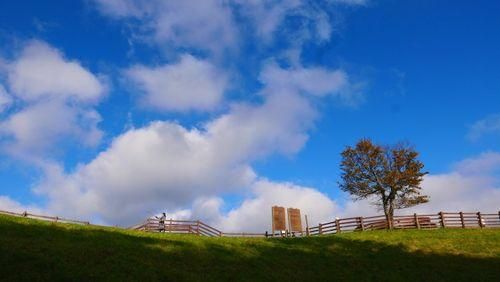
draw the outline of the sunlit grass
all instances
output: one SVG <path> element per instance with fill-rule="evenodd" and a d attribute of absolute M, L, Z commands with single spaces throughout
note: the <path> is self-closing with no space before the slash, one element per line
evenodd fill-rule
<path fill-rule="evenodd" d="M 404 281 L 409 280 L 496 281 L 500 274 L 500 230 L 487 229 L 461 230 L 440 230 L 372 231 L 308 238 L 273 239 L 253 238 L 208 238 L 189 235 L 155 234 L 112 228 L 100 228 L 88 226 L 59 224 L 5 216 L 0 216 L 0 280 L 101 280 L 224 281 L 256 281 L 287 280 L 296 281 L 315 280 L 320 281 L 365 280 Z"/>

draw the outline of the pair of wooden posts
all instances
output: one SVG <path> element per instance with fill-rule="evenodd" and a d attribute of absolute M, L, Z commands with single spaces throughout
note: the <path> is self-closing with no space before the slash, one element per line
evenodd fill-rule
<path fill-rule="evenodd" d="M 295 232 L 303 234 L 303 232 L 300 209 L 292 208 L 287 208 L 286 213 L 284 207 L 276 206 L 272 206 L 272 236 L 275 236 L 275 232 L 279 230 L 280 236 L 284 230 L 286 237 L 289 233 L 294 234 Z M 288 215 L 288 229 L 287 226 L 287 221 L 286 219 Z M 306 225 L 308 225 L 307 219 L 306 215 Z M 306 233 L 308 232 L 308 228 L 306 226 Z"/>

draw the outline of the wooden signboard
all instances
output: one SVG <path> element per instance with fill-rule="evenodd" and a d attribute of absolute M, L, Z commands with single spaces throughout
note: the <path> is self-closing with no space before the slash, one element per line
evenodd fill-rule
<path fill-rule="evenodd" d="M 289 230 L 292 232 L 302 232 L 302 227 L 301 218 L 300 209 L 290 208 L 287 209 L 288 216 Z"/>
<path fill-rule="evenodd" d="M 286 230 L 286 226 L 285 207 L 273 206 L 272 209 L 272 225 L 273 233 L 274 235 L 274 231 L 282 230 Z"/>

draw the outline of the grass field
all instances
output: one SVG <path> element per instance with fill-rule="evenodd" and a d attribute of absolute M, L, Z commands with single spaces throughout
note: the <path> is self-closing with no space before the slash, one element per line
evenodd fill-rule
<path fill-rule="evenodd" d="M 122 281 L 138 280 L 145 281 L 157 280 L 166 281 L 326 281 L 413 281 L 417 280 L 436 281 L 500 281 L 500 230 L 487 229 L 481 230 L 443 230 L 373 231 L 309 238 L 271 239 L 227 238 L 205 238 L 187 235 L 150 234 L 111 228 L 102 228 L 52 223 L 0 215 L 0 280 L 13 281 L 103 280 Z"/>

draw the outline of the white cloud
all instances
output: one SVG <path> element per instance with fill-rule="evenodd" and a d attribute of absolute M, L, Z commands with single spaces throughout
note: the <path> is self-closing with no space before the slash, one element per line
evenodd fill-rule
<path fill-rule="evenodd" d="M 268 92 L 275 93 L 293 91 L 298 91 L 318 96 L 322 96 L 334 94 L 338 94 L 349 85 L 348 76 L 343 70 L 330 70 L 318 67 L 310 68 L 297 67 L 289 69 L 285 69 L 281 68 L 274 63 L 271 63 L 266 65 L 259 77 L 260 81 L 269 86 L 264 89 Z"/>
<path fill-rule="evenodd" d="M 494 114 L 488 116 L 485 118 L 476 122 L 470 126 L 467 134 L 467 138 L 471 141 L 477 141 L 485 135 L 490 134 L 500 133 L 500 114 Z"/>
<path fill-rule="evenodd" d="M 76 61 L 66 59 L 60 51 L 43 42 L 34 40 L 26 43 L 19 56 L 8 62 L 4 63 L 7 80 L 7 85 L 11 93 L 19 102 L 19 107 L 15 108 L 10 114 L 0 121 L 0 145 L 5 152 L 33 161 L 50 154 L 52 148 L 61 141 L 76 141 L 84 145 L 95 146 L 99 141 L 103 133 L 96 127 L 101 119 L 99 114 L 91 107 L 103 97 L 107 88 L 96 76 L 82 66 Z"/>
<path fill-rule="evenodd" d="M 76 216 L 87 216 L 100 215 L 103 220 L 113 223 L 130 224 L 140 220 L 145 216 L 161 209 L 182 210 L 200 198 L 208 199 L 223 193 L 237 193 L 250 186 L 256 176 L 251 167 L 252 161 L 274 154 L 294 154 L 302 148 L 308 137 L 307 131 L 312 127 L 317 114 L 306 94 L 323 95 L 322 91 L 334 91 L 337 87 L 333 82 L 322 88 L 304 87 L 309 77 L 299 75 L 293 78 L 297 81 L 292 86 L 278 90 L 272 76 L 266 79 L 264 88 L 271 87 L 275 93 L 265 89 L 264 103 L 259 104 L 239 103 L 231 106 L 229 112 L 197 128 L 188 129 L 171 122 L 156 121 L 143 128 L 129 130 L 116 138 L 108 149 L 101 153 L 93 161 L 82 165 L 74 172 L 67 174 L 50 166 L 46 178 L 36 190 L 49 198 L 49 209 L 58 214 L 71 212 Z"/>
<path fill-rule="evenodd" d="M 3 86 L 0 83 L 0 114 L 4 111 L 11 105 L 12 101 L 12 99 Z"/>
<path fill-rule="evenodd" d="M 8 197 L 0 195 L 0 211 L 5 211 L 18 213 L 22 213 L 26 211 L 37 214 L 42 215 L 43 215 L 43 213 L 40 209 L 35 206 L 29 205 L 23 205 L 16 201 Z"/>
<path fill-rule="evenodd" d="M 287 16 L 300 17 L 304 23 L 289 32 L 294 34 L 291 40 L 318 39 L 324 41 L 330 39 L 332 28 L 329 17 L 325 11 L 338 4 L 349 5 L 363 5 L 367 1 L 361 0 L 336 0 L 325 3 L 325 7 L 302 0 L 263 1 L 259 0 L 212 0 L 198 1 L 194 0 L 182 1 L 165 1 L 157 0 L 149 1 L 127 0 L 94 0 L 99 10 L 104 14 L 116 19 L 126 20 L 132 18 L 138 19 L 142 22 L 136 26 L 136 32 L 141 35 L 151 36 L 155 41 L 161 43 L 168 42 L 176 46 L 196 48 L 204 50 L 209 50 L 217 54 L 226 49 L 238 46 L 241 32 L 249 32 L 246 23 L 250 23 L 258 40 L 269 42 Z"/>
<path fill-rule="evenodd" d="M 338 211 L 336 203 L 326 195 L 313 188 L 306 187 L 295 185 L 291 183 L 278 183 L 265 180 L 259 180 L 252 185 L 252 189 L 253 196 L 243 201 L 240 206 L 229 211 L 226 215 L 222 215 L 213 223 L 227 232 L 240 232 L 244 231 L 257 232 L 271 231 L 271 207 L 275 205 L 286 207 L 300 208 L 301 212 L 304 229 L 305 228 L 304 215 L 308 215 L 308 220 L 311 226 L 319 222 L 323 222 L 331 220 Z"/>
<path fill-rule="evenodd" d="M 143 21 L 137 26 L 137 31 L 141 34 L 152 35 L 153 39 L 162 44 L 166 42 L 182 47 L 192 47 L 206 50 L 210 50 L 217 53 L 230 46 L 234 46 L 237 37 L 237 33 L 230 8 L 227 1 L 212 0 L 196 1 L 198 0 L 168 1 L 157 0 L 147 1 L 123 0 L 96 0 L 98 7 L 104 14 L 109 15 L 115 18 L 136 18 Z"/>
<path fill-rule="evenodd" d="M 8 117 L 8 119 L 0 123 L 0 134 L 9 140 L 4 142 L 4 146 L 9 152 L 19 156 L 25 157 L 34 154 L 38 155 L 55 144 L 57 140 L 61 140 L 69 137 L 86 145 L 93 146 L 97 144 L 102 136 L 102 132 L 97 127 L 97 123 L 101 121 L 98 113 L 92 110 L 86 110 L 76 107 L 69 106 L 62 102 L 55 100 L 50 100 L 37 103 L 26 107 L 22 110 Z"/>
<path fill-rule="evenodd" d="M 330 8 L 335 4 L 354 5 L 361 5 L 365 4 L 365 0 L 335 0 L 327 2 L 327 7 L 322 7 L 318 4 L 314 5 L 307 1 L 303 0 L 264 1 L 259 0 L 233 0 L 240 11 L 255 27 L 257 35 L 266 41 L 271 40 L 276 32 L 287 16 L 293 16 L 301 19 L 302 24 L 294 26 L 292 38 L 300 42 L 306 39 L 311 39 L 315 35 L 317 39 L 324 41 L 329 41 L 333 29 L 328 15 L 325 11 Z"/>
<path fill-rule="evenodd" d="M 78 100 L 87 102 L 96 101 L 102 96 L 105 91 L 105 87 L 96 76 L 84 68 L 76 61 L 69 61 L 64 58 L 61 52 L 40 41 L 30 41 L 24 48 L 21 54 L 15 61 L 8 65 L 8 81 L 12 94 L 26 101 L 36 101 L 45 98 L 53 98 L 62 99 L 73 98 Z"/>
<path fill-rule="evenodd" d="M 203 60 L 199 60 L 189 55 L 183 55 L 178 63 L 154 68 L 150 68 L 143 66 L 135 66 L 126 71 L 127 76 L 138 85 L 138 88 L 145 92 L 145 104 L 149 107 L 160 110 L 182 111 L 191 110 L 211 110 L 218 106 L 222 98 L 227 85 L 227 80 L 226 75 L 209 62 Z"/>

